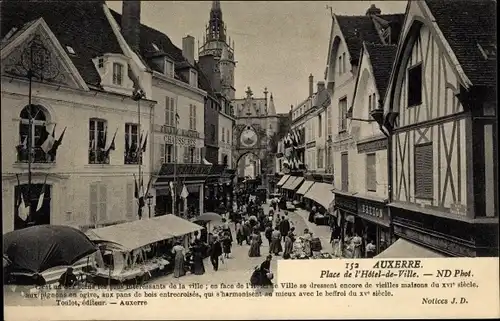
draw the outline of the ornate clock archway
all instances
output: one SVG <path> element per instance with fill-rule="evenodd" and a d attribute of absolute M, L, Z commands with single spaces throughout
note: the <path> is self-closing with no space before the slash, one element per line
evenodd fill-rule
<path fill-rule="evenodd" d="M 257 124 L 250 125 L 238 124 L 233 127 L 233 168 L 238 168 L 239 163 L 246 155 L 253 154 L 261 160 L 261 172 L 267 173 L 268 171 L 267 165 L 265 161 L 267 155 L 269 151 L 269 138 L 267 137 L 266 130 Z"/>

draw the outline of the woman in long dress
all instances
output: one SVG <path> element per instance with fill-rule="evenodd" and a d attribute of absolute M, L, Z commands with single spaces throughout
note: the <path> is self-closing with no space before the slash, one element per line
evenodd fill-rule
<path fill-rule="evenodd" d="M 362 253 L 361 249 L 362 243 L 362 239 L 356 232 L 353 238 L 352 237 L 353 252 L 353 258 L 361 258 L 361 253 Z"/>
<path fill-rule="evenodd" d="M 174 277 L 177 278 L 184 276 L 186 272 L 184 268 L 185 254 L 185 250 L 183 246 L 182 247 L 181 242 L 177 242 L 175 246 L 172 249 L 172 254 L 173 252 L 175 256 L 174 259 Z"/>
<path fill-rule="evenodd" d="M 238 221 L 236 224 L 236 229 L 235 227 L 236 233 L 236 237 L 238 245 L 242 245 L 245 238 L 244 232 L 243 225 L 241 221 Z"/>
<path fill-rule="evenodd" d="M 276 226 L 274 231 L 272 232 L 271 241 L 271 247 L 270 252 L 276 255 L 280 255 L 278 254 L 283 251 L 281 243 L 281 234 L 278 226 Z"/>
<path fill-rule="evenodd" d="M 223 234 L 222 243 L 224 255 L 225 258 L 229 258 L 231 251 L 232 240 L 230 235 L 228 231 L 224 231 Z"/>
<path fill-rule="evenodd" d="M 202 250 L 203 252 L 203 247 L 201 241 L 197 240 L 196 239 L 192 246 L 193 264 L 193 268 L 192 270 L 193 274 L 198 275 L 203 275 L 205 272 L 205 270 L 203 262 L 203 255 Z"/>
<path fill-rule="evenodd" d="M 285 239 L 283 255 L 284 260 L 285 259 L 290 259 L 292 251 L 293 251 L 293 244 L 291 232 L 289 232 Z"/>
<path fill-rule="evenodd" d="M 260 234 L 257 230 L 254 230 L 253 235 L 252 233 L 251 239 L 249 253 L 248 252 L 249 257 L 260 257 L 260 247 L 262 242 Z"/>
<path fill-rule="evenodd" d="M 251 277 L 250 283 L 254 286 L 267 286 L 272 285 L 271 279 L 270 276 L 272 276 L 270 268 L 271 266 L 272 255 L 268 255 L 263 263 L 255 269 Z"/>

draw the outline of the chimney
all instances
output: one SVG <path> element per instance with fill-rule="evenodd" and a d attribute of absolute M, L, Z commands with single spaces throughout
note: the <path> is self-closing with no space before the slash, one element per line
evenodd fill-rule
<path fill-rule="evenodd" d="M 195 55 L 194 49 L 195 51 L 195 44 L 194 46 L 195 41 L 194 37 L 188 35 L 182 39 L 182 53 L 184 57 L 190 64 L 194 66 L 195 59 L 194 55 Z"/>
<path fill-rule="evenodd" d="M 379 15 L 381 14 L 381 10 L 378 8 L 373 4 L 368 8 L 367 12 L 366 10 L 366 15 L 369 16 L 375 15 Z"/>
<path fill-rule="evenodd" d="M 320 92 L 325 89 L 325 85 L 324 81 L 319 81 L 317 84 L 317 92 Z"/>
<path fill-rule="evenodd" d="M 122 3 L 122 7 L 121 30 L 125 40 L 134 52 L 139 52 L 140 46 L 140 16 L 141 10 L 140 5 L 140 1 L 124 0 Z"/>
<path fill-rule="evenodd" d="M 311 74 L 310 73 L 309 80 L 309 97 L 311 97 L 313 95 L 314 79 L 313 75 Z"/>

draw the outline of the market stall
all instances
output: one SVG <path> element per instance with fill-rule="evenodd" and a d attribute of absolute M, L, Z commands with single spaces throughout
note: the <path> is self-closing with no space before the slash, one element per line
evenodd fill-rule
<path fill-rule="evenodd" d="M 298 236 L 293 245 L 293 249 L 291 255 L 291 259 L 330 259 L 334 257 L 331 254 L 325 251 L 322 251 L 321 244 L 318 248 L 314 243 L 315 242 L 307 241 L 311 243 L 312 254 L 306 252 L 306 247 L 305 240 L 302 236 Z"/>
<path fill-rule="evenodd" d="M 130 281 L 139 282 L 149 278 L 153 272 L 167 272 L 173 260 L 171 256 L 171 247 L 179 240 L 186 248 L 189 243 L 191 234 L 202 229 L 202 227 L 177 216 L 171 214 L 144 220 L 138 220 L 121 224 L 90 230 L 86 233 L 92 241 L 99 245 L 100 251 L 96 252 L 95 267 L 89 276 L 97 283 L 105 281 L 109 283 L 122 283 Z"/>

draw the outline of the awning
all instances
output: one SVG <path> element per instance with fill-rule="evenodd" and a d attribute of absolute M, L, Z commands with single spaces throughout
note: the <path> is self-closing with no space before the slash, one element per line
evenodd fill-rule
<path fill-rule="evenodd" d="M 282 187 L 284 189 L 291 190 L 291 185 L 299 178 L 295 176 L 291 176 Z"/>
<path fill-rule="evenodd" d="M 298 177 L 290 186 L 290 190 L 296 190 L 299 186 L 304 180 L 304 177 Z"/>
<path fill-rule="evenodd" d="M 297 192 L 297 194 L 303 195 L 306 194 L 314 183 L 315 182 L 311 181 L 306 180 L 302 185 Z"/>
<path fill-rule="evenodd" d="M 119 245 L 123 250 L 130 251 L 159 241 L 168 239 L 179 236 L 185 235 L 202 229 L 202 227 L 172 214 L 160 216 L 149 219 L 137 220 L 129 222 L 90 230 L 86 233 L 92 241 L 103 241 L 112 242 Z"/>
<path fill-rule="evenodd" d="M 284 176 L 283 176 L 277 184 L 277 187 L 281 187 L 290 177 L 290 175 L 286 175 Z"/>
<path fill-rule="evenodd" d="M 378 255 L 377 254 L 376 258 L 441 258 L 445 256 L 432 250 L 426 248 L 422 246 L 402 238 L 399 239 Z"/>
<path fill-rule="evenodd" d="M 305 197 L 310 199 L 314 201 L 327 209 L 329 208 L 334 199 L 334 195 L 331 191 L 331 185 L 325 183 L 321 183 L 315 182 L 309 190 L 304 196 Z"/>

